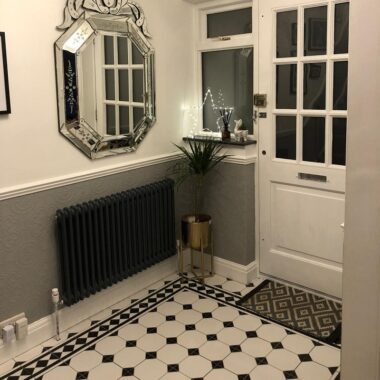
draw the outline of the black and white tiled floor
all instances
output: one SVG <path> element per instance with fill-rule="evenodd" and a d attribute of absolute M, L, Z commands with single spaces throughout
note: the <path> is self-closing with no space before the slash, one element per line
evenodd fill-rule
<path fill-rule="evenodd" d="M 0 367 L 0 379 L 74 380 L 79 379 L 102 380 L 159 380 L 187 380 L 214 380 L 285 380 L 289 379 L 310 380 L 334 380 L 339 371 L 340 359 L 340 350 L 268 321 L 237 305 L 237 301 L 257 284 L 243 285 L 217 275 L 207 280 L 207 284 L 203 285 L 190 279 L 174 277 L 150 287 L 89 319 L 64 334 L 65 341 L 59 344 L 52 340 Z M 16 368 L 1 377 L 12 365 Z"/>

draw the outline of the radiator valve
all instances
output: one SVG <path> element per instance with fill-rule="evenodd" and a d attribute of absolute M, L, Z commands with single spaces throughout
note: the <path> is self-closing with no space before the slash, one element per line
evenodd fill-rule
<path fill-rule="evenodd" d="M 60 337 L 60 330 L 59 311 L 59 307 L 64 304 L 62 300 L 60 300 L 59 288 L 55 288 L 53 289 L 52 290 L 52 301 L 54 305 L 54 309 L 56 328 L 56 339 L 58 342 L 61 338 Z"/>

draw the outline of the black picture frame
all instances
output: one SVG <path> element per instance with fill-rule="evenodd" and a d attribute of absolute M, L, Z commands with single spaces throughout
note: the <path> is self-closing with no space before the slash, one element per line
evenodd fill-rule
<path fill-rule="evenodd" d="M 1 53 L 0 65 L 0 114 L 10 114 L 11 112 L 10 96 L 9 89 L 9 85 L 8 68 L 7 63 L 6 44 L 5 33 L 0 31 L 0 55 Z"/>

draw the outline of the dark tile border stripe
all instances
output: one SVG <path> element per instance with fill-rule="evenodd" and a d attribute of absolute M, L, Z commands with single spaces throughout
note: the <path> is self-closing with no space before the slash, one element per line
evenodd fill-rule
<path fill-rule="evenodd" d="M 216 300 L 217 302 L 237 309 L 245 314 L 251 314 L 257 316 L 265 323 L 272 322 L 275 324 L 283 326 L 289 334 L 294 334 L 297 330 L 291 328 L 276 321 L 274 321 L 240 305 L 241 297 L 218 288 L 203 284 L 190 278 L 181 277 L 156 290 L 144 298 L 135 302 L 126 308 L 116 312 L 106 319 L 95 324 L 88 329 L 69 338 L 59 345 L 55 346 L 33 359 L 20 365 L 1 377 L 0 380 L 20 380 L 41 379 L 43 374 L 65 362 L 78 353 L 89 348 L 102 339 L 113 334 L 126 324 L 133 323 L 138 317 L 147 312 L 156 309 L 158 305 L 171 299 L 177 293 L 184 290 L 192 291 L 197 293 L 204 297 Z M 340 347 L 335 345 L 324 342 L 311 336 L 315 345 L 323 343 L 340 349 Z M 48 365 L 38 370 L 37 363 L 42 360 L 48 360 Z M 94 337 L 89 336 L 92 333 Z"/>

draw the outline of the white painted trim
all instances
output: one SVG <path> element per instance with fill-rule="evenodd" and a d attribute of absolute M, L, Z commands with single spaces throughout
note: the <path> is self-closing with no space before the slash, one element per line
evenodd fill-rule
<path fill-rule="evenodd" d="M 220 275 L 241 283 L 246 284 L 253 282 L 258 276 L 258 266 L 256 261 L 254 261 L 249 264 L 245 266 L 219 257 L 214 257 L 214 270 L 216 274 Z M 184 267 L 187 272 L 190 267 L 190 249 L 188 248 L 184 250 Z M 195 255 L 195 265 L 197 265 L 197 255 Z M 206 263 L 208 263 L 209 257 L 206 258 Z"/>
<path fill-rule="evenodd" d="M 245 165 L 249 165 L 257 162 L 257 154 L 244 157 L 246 156 L 240 156 L 234 155 L 230 157 L 227 157 L 223 162 L 232 164 Z"/>
<path fill-rule="evenodd" d="M 255 260 L 246 266 L 239 264 L 217 257 L 215 257 L 214 265 L 215 267 L 215 272 L 223 277 L 227 277 L 235 281 L 245 284 L 252 283 L 258 276 L 258 266 Z"/>
<path fill-rule="evenodd" d="M 136 293 L 150 285 L 176 272 L 177 270 L 177 255 L 166 260 L 109 288 L 102 291 L 70 307 L 64 307 L 60 312 L 60 323 L 62 332 L 74 326 L 82 321 Z M 25 339 L 18 341 L 14 341 L 10 344 L 6 345 L 0 339 L 0 364 L 4 363 L 9 360 L 26 352 L 38 345 L 52 338 L 55 334 L 55 323 L 53 315 L 49 315 L 29 325 L 28 331 L 28 335 Z"/>
<path fill-rule="evenodd" d="M 94 179 L 121 173 L 142 168 L 172 161 L 180 157 L 180 153 L 174 152 L 139 160 L 128 162 L 124 164 L 113 165 L 99 169 L 91 170 L 53 178 L 45 180 L 28 183 L 21 185 L 0 189 L 0 201 L 27 195 L 60 187 L 74 184 Z"/>
<path fill-rule="evenodd" d="M 11 187 L 7 187 L 0 190 L 0 201 L 19 197 L 52 189 L 87 181 L 134 170 L 146 167 L 169 162 L 181 157 L 180 153 L 174 152 L 171 153 L 134 161 L 119 165 L 115 165 L 99 169 L 88 171 L 75 173 L 70 175 L 62 176 L 40 181 L 33 182 Z M 257 155 L 243 156 L 235 155 L 226 159 L 225 162 L 234 164 L 247 165 L 257 162 Z"/>

